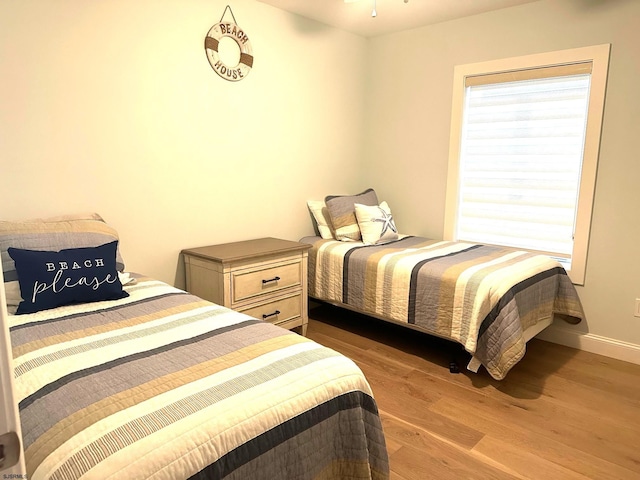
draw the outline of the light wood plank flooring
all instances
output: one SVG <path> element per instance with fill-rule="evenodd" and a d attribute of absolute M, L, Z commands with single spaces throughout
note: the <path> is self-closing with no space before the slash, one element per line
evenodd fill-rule
<path fill-rule="evenodd" d="M 387 442 L 393 480 L 542 479 L 640 479 L 640 366 L 534 339 L 529 343 L 525 358 L 512 369 L 504 381 L 495 381 L 482 369 L 478 375 L 467 371 L 464 352 L 454 344 L 401 327 L 327 305 L 310 310 L 308 337 L 353 359 L 364 372 L 372 388 L 379 407 Z M 449 363 L 454 353 L 459 358 L 461 374 L 449 373 Z"/>

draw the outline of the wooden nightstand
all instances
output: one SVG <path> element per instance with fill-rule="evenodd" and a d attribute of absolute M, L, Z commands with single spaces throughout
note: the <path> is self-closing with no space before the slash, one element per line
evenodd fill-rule
<path fill-rule="evenodd" d="M 302 335 L 306 335 L 308 320 L 307 275 L 308 244 L 274 238 L 257 239 L 182 250 L 186 271 L 186 288 L 190 293 L 213 302 L 270 322 L 288 329 L 300 327 Z"/>

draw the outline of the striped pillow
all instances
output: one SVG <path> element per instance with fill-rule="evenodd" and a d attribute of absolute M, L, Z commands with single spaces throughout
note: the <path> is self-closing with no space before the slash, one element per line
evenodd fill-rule
<path fill-rule="evenodd" d="M 333 229 L 337 240 L 346 241 L 358 241 L 362 239 L 355 212 L 355 203 L 371 206 L 378 206 L 378 201 L 377 196 L 374 190 L 370 188 L 359 194 L 347 196 L 326 196 L 325 201 Z"/>
<path fill-rule="evenodd" d="M 53 217 L 44 219 L 34 219 L 23 221 L 0 221 L 0 252 L 8 307 L 15 307 L 22 301 L 15 264 L 8 252 L 9 247 L 22 249 L 44 251 L 57 251 L 70 248 L 91 247 L 96 247 L 118 239 L 117 231 L 107 224 L 100 215 L 94 213 Z M 116 253 L 116 269 L 120 272 L 124 271 L 124 262 L 118 249 Z"/>

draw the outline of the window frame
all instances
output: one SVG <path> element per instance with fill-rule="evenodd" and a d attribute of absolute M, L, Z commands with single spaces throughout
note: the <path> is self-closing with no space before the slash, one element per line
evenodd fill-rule
<path fill-rule="evenodd" d="M 578 198 L 571 266 L 568 270 L 569 276 L 574 284 L 584 285 L 590 228 L 593 205 L 602 126 L 610 50 L 610 43 L 592 46 L 523 56 L 455 66 L 454 72 L 450 137 L 444 227 L 444 239 L 449 240 L 456 240 L 457 223 L 457 214 L 459 199 L 460 158 L 465 98 L 465 82 L 467 77 L 498 74 L 517 71 L 592 62 L 591 82 L 582 169 Z"/>

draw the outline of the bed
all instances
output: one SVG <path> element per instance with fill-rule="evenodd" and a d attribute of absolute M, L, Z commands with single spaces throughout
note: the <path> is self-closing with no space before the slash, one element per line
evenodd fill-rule
<path fill-rule="evenodd" d="M 29 479 L 121 478 L 294 479 L 386 479 L 389 475 L 388 457 L 376 403 L 364 375 L 350 359 L 293 332 L 206 301 L 154 279 L 126 272 L 117 243 L 117 233 L 95 214 L 24 222 L 0 222 L 0 242 L 8 310 L 7 321 L 12 342 L 15 389 L 20 415 L 26 474 Z M 19 255 L 31 251 L 83 256 L 47 258 L 45 263 L 83 271 L 83 277 L 42 281 L 25 294 L 25 259 Z M 116 289 L 119 283 L 120 293 L 110 291 L 107 298 L 83 302 L 76 297 L 67 303 L 32 312 L 31 300 L 70 294 L 81 286 Z M 112 276 L 94 268 L 115 268 Z M 109 245 L 109 254 L 94 249 Z"/>
<path fill-rule="evenodd" d="M 558 318 L 577 324 L 585 318 L 577 292 L 560 262 L 544 255 L 502 247 L 461 242 L 435 240 L 398 233 L 390 207 L 385 201 L 380 202 L 374 189 L 370 188 L 356 195 L 329 195 L 323 200 L 311 200 L 307 202 L 316 235 L 305 237 L 299 241 L 312 245 L 308 255 L 308 287 L 309 297 L 402 325 L 458 343 L 472 356 L 467 368 L 476 373 L 482 365 L 494 379 L 502 380 L 513 366 L 524 357 L 527 342 Z M 453 364 L 452 371 L 457 371 L 457 365 Z"/>
<path fill-rule="evenodd" d="M 381 245 L 366 245 L 362 242 L 346 242 L 314 236 L 306 237 L 300 241 L 313 245 L 309 252 L 309 297 L 414 328 L 461 344 L 473 356 L 468 366 L 475 373 L 482 364 L 492 377 L 499 380 L 524 356 L 526 342 L 545 328 L 557 317 L 577 324 L 584 316 L 577 293 L 564 268 L 550 257 L 506 248 L 461 242 L 440 241 L 414 236 L 400 235 L 398 239 Z"/>

